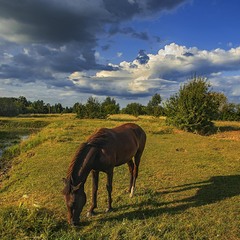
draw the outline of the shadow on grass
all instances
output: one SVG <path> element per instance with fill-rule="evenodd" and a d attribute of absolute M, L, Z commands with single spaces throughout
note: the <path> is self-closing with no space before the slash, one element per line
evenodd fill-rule
<path fill-rule="evenodd" d="M 137 208 L 137 210 L 120 214 L 116 216 L 109 216 L 101 221 L 106 221 L 117 220 L 122 221 L 122 219 L 126 218 L 130 220 L 139 219 L 144 219 L 161 215 L 162 213 L 176 214 L 180 213 L 190 208 L 202 206 L 215 203 L 223 200 L 229 198 L 240 195 L 240 175 L 233 175 L 229 176 L 218 176 L 210 178 L 208 181 L 200 182 L 177 186 L 161 192 L 152 192 L 149 199 L 138 204 L 129 205 L 129 207 Z M 170 202 L 160 202 L 159 198 L 163 195 L 184 192 L 193 189 L 198 189 L 195 196 L 190 197 L 179 200 L 175 200 Z M 128 206 L 123 206 L 119 208 L 125 208 Z"/>
<path fill-rule="evenodd" d="M 240 126 L 221 126 L 217 127 L 219 132 L 224 132 L 235 131 L 239 131 L 240 130 Z"/>

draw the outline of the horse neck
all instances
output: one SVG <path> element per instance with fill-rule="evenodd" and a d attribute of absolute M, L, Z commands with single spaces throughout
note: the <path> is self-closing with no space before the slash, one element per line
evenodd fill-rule
<path fill-rule="evenodd" d="M 72 173 L 71 177 L 74 185 L 76 185 L 80 183 L 80 182 L 84 184 L 86 181 L 89 174 L 93 167 L 93 163 L 96 155 L 96 148 L 94 147 L 90 147 L 83 161 L 76 161 L 76 164 L 74 164 Z"/>

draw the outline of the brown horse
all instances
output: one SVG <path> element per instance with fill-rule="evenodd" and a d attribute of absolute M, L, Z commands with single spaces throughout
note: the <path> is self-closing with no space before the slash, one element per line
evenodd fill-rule
<path fill-rule="evenodd" d="M 108 206 L 107 211 L 112 211 L 112 200 L 111 196 L 112 188 L 113 171 L 114 167 L 127 163 L 131 174 L 129 191 L 131 198 L 133 195 L 136 181 L 138 174 L 138 169 L 140 161 L 146 142 L 146 135 L 143 129 L 137 125 L 132 123 L 128 123 L 111 129 L 106 128 L 102 128 L 94 134 L 84 143 L 80 145 L 69 167 L 66 180 L 64 178 L 65 186 L 63 193 L 65 197 L 68 213 L 68 220 L 70 224 L 78 225 L 80 220 L 80 215 L 86 202 L 86 195 L 84 191 L 84 185 L 90 172 L 92 172 L 93 187 L 92 188 L 92 204 L 88 212 L 89 217 L 94 214 L 94 210 L 97 206 L 97 193 L 98 187 L 99 171 L 103 171 L 107 174 L 107 178 Z"/>

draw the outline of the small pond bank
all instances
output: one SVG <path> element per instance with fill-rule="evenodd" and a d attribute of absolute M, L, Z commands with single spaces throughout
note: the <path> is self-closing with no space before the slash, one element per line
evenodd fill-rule
<path fill-rule="evenodd" d="M 20 134 L 22 135 L 16 135 L 15 138 L 11 138 L 10 140 L 9 138 L 3 139 L 5 138 L 0 139 L 0 160 L 1 162 L 1 158 L 5 150 L 6 150 L 10 147 L 16 144 L 19 144 L 20 142 L 28 139 L 30 135 L 30 133 L 25 133 L 24 135 Z"/>
<path fill-rule="evenodd" d="M 50 123 L 48 119 L 39 120 L 39 118 L 19 118 L 15 117 L 11 118 L 7 117 L 0 117 L 0 177 L 4 171 L 5 173 L 11 165 L 11 160 L 20 153 L 19 144 L 23 141 L 27 140 L 31 134 L 33 134 L 39 131 Z"/>

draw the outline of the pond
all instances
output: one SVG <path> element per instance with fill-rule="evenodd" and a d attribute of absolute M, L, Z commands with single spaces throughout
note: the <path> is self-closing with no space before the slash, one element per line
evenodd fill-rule
<path fill-rule="evenodd" d="M 18 144 L 22 141 L 27 140 L 29 138 L 29 134 L 24 133 L 24 134 L 15 135 L 13 138 L 13 136 L 9 137 L 7 134 L 5 138 L 4 137 L 0 138 L 0 159 L 2 156 L 4 151 L 8 148 L 16 144 Z"/>

